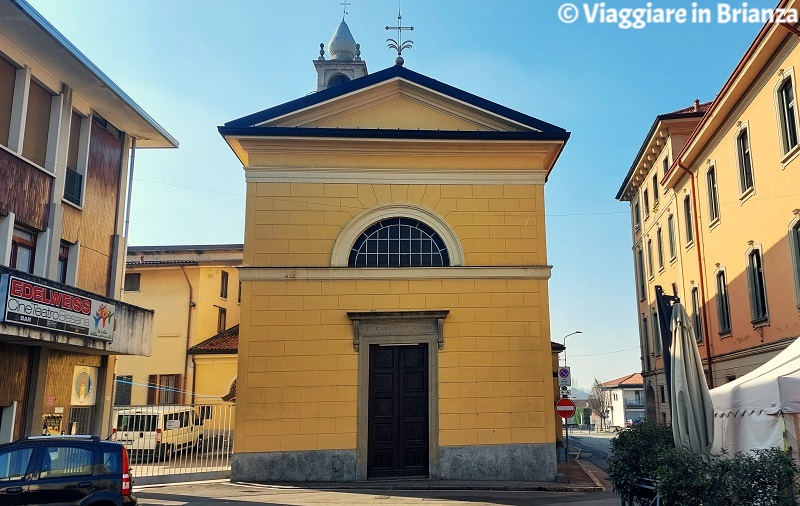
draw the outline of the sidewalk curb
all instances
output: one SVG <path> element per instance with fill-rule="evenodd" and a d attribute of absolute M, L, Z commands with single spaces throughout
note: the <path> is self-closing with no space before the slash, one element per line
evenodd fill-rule
<path fill-rule="evenodd" d="M 283 483 L 269 484 L 250 482 L 231 482 L 232 485 L 247 486 L 275 489 L 303 489 L 326 490 L 377 490 L 412 491 L 432 490 L 447 491 L 480 490 L 485 491 L 540 491 L 563 492 L 598 492 L 604 490 L 603 486 L 592 476 L 596 486 L 576 485 L 563 484 L 554 482 L 522 482 L 516 483 L 502 482 L 498 483 L 476 482 L 455 482 L 439 481 L 414 483 L 404 482 L 393 483 L 381 482 L 315 483 L 301 484 L 289 484 Z"/>
<path fill-rule="evenodd" d="M 580 451 L 575 461 L 584 471 L 601 491 L 607 491 L 606 487 L 605 487 L 597 477 L 594 470 L 601 470 L 596 466 L 590 462 L 585 463 L 579 459 L 580 455 Z"/>

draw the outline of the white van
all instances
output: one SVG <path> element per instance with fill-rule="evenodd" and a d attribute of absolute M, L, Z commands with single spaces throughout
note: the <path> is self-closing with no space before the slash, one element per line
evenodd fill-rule
<path fill-rule="evenodd" d="M 160 406 L 144 406 L 115 409 L 110 439 L 126 445 L 129 454 L 135 457 L 149 457 L 153 459 L 169 459 L 179 451 L 198 449 L 202 442 L 201 421 L 193 406 L 164 405 Z"/>

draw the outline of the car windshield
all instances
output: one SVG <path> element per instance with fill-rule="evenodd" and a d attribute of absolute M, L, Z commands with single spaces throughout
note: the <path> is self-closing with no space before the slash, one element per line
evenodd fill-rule
<path fill-rule="evenodd" d="M 117 425 L 116 427 L 118 431 L 127 431 L 150 432 L 155 431 L 157 424 L 157 415 L 147 415 L 133 414 L 129 415 L 123 414 L 119 414 L 117 420 Z"/>

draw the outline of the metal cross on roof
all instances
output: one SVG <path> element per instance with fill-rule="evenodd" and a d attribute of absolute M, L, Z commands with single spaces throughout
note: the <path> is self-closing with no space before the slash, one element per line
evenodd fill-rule
<path fill-rule="evenodd" d="M 401 54 L 404 49 L 408 49 L 412 47 L 414 41 L 408 40 L 404 42 L 402 40 L 402 31 L 404 30 L 413 31 L 415 27 L 411 26 L 406 27 L 402 26 L 402 17 L 400 13 L 400 9 L 398 8 L 397 26 L 395 27 L 386 26 L 385 30 L 397 30 L 398 34 L 396 39 L 387 38 L 388 47 L 397 50 L 397 57 L 395 61 L 395 65 L 403 65 L 404 61 Z"/>
<path fill-rule="evenodd" d="M 339 4 L 343 6 L 343 20 L 348 13 L 346 10 L 348 5 L 353 5 L 346 0 L 343 1 L 345 2 L 342 2 Z"/>

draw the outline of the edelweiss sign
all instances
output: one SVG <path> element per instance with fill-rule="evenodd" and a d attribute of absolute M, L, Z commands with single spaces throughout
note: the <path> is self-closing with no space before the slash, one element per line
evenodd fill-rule
<path fill-rule="evenodd" d="M 101 339 L 112 340 L 115 323 L 114 319 L 115 305 L 40 284 L 4 273 L 0 279 L 0 305 L 0 318 L 5 322 L 55 330 Z"/>

